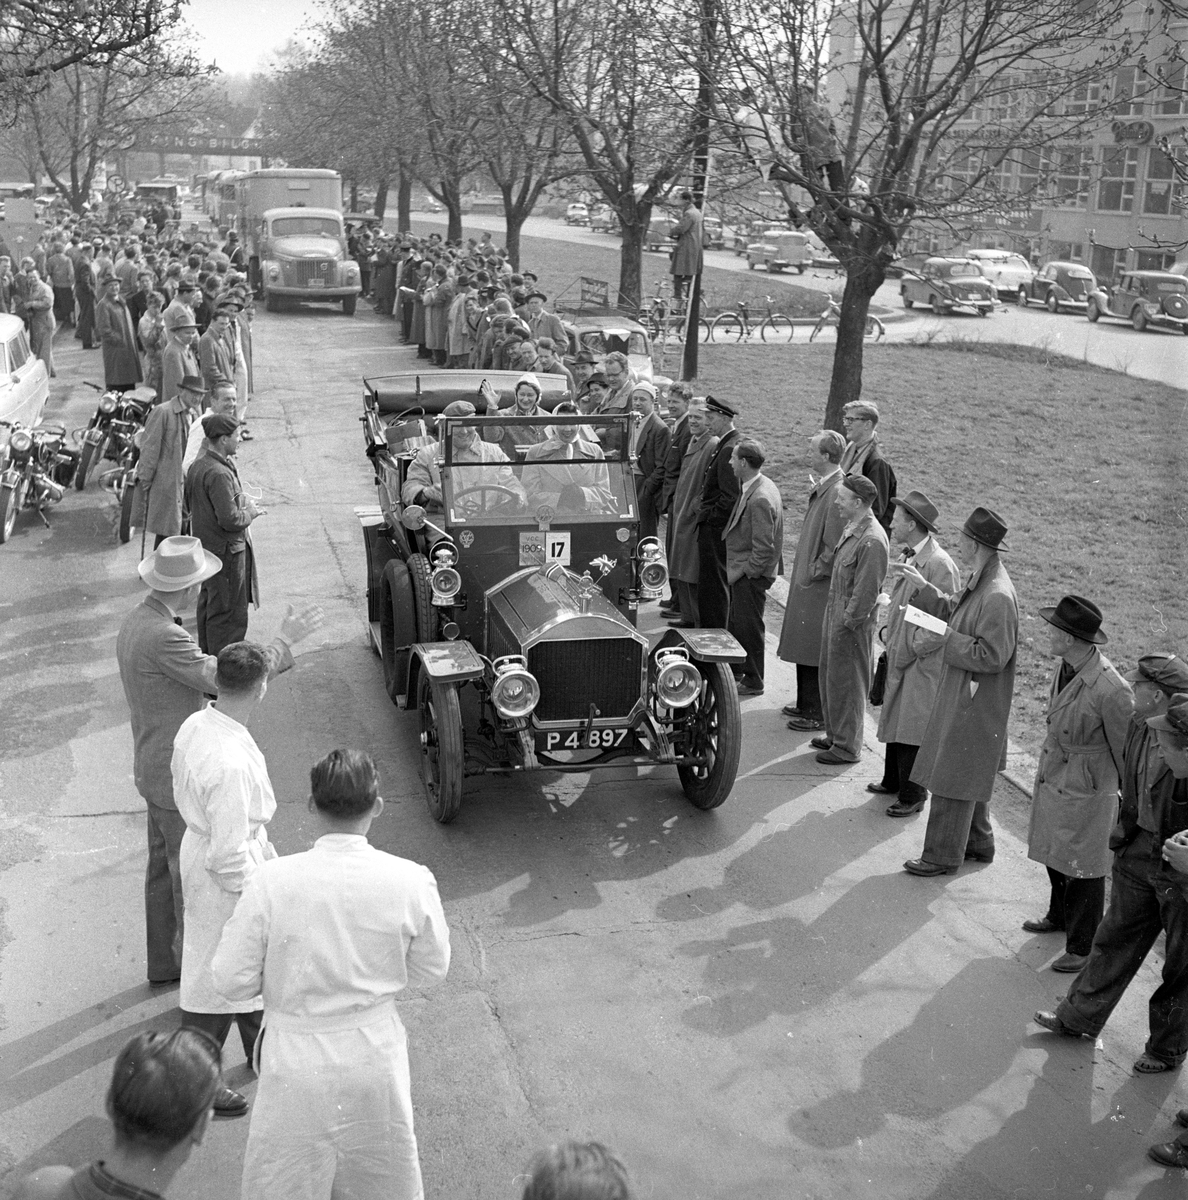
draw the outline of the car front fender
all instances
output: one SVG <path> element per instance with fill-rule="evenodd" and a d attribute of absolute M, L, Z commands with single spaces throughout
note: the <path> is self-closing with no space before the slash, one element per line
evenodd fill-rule
<path fill-rule="evenodd" d="M 473 647 L 466 641 L 449 641 L 443 642 L 414 644 L 411 648 L 412 654 L 429 677 L 438 682 L 460 682 L 481 677 L 484 673 L 483 661 Z"/>
<path fill-rule="evenodd" d="M 673 646 L 682 646 L 687 649 L 692 660 L 706 662 L 745 662 L 746 652 L 734 636 L 721 629 L 694 629 L 690 630 L 670 628 L 661 638 L 652 652 L 652 657 L 661 649 Z"/>

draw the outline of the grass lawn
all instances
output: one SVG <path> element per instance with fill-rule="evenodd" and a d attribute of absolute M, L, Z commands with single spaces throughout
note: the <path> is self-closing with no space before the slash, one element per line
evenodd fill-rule
<path fill-rule="evenodd" d="M 1142 654 L 1157 649 L 1188 653 L 1188 602 L 1185 567 L 1188 393 L 1039 352 L 998 346 L 952 348 L 939 343 L 932 346 L 880 345 L 866 348 L 863 395 L 880 404 L 880 439 L 897 475 L 900 495 L 916 487 L 929 495 L 941 511 L 941 539 L 951 550 L 966 515 L 979 502 L 1000 513 L 1009 527 L 1007 565 L 1021 603 L 1021 635 L 1011 735 L 1032 751 L 1042 743 L 1053 660 L 1047 657 L 1047 629 L 1037 610 L 1070 592 L 1086 596 L 1102 607 L 1109 640 L 1103 651 L 1123 672 Z M 700 388 L 738 403 L 739 426 L 765 441 L 769 473 L 785 500 L 786 566 L 791 563 L 807 496 L 808 437 L 820 427 L 832 363 L 832 347 L 803 344 L 771 347 L 702 346 Z"/>
<path fill-rule="evenodd" d="M 619 275 L 619 238 L 606 236 L 604 246 L 534 237 L 522 237 L 521 266 L 538 274 L 543 291 L 550 296 L 550 310 L 556 302 L 563 308 L 578 303 L 581 275 L 608 281 L 613 299 Z M 792 317 L 818 316 L 825 305 L 821 292 L 789 282 L 796 276 L 770 275 L 765 272 L 737 272 L 711 267 L 704 272 L 703 285 L 706 309 L 710 316 L 745 300 L 759 315 L 765 311 L 764 298 L 771 294 L 777 309 Z M 672 281 L 667 254 L 647 253 L 643 255 L 643 295 L 645 300 L 656 294 L 656 286 L 662 282 L 669 297 Z M 443 225 L 412 219 L 413 232 L 420 236 L 444 231 Z M 484 228 L 481 217 L 464 219 L 463 237 L 479 236 Z M 845 282 L 838 278 L 835 289 L 839 297 Z"/>

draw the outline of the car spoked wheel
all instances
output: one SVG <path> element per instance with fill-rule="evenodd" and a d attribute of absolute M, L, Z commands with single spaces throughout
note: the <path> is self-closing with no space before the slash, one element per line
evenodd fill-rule
<path fill-rule="evenodd" d="M 465 764 L 464 738 L 457 685 L 434 682 L 422 671 L 418 684 L 418 706 L 420 714 L 422 775 L 427 804 L 434 819 L 440 823 L 449 823 L 457 816 L 461 804 Z"/>
<path fill-rule="evenodd" d="M 699 664 L 704 673 L 704 684 L 700 697 L 688 712 L 689 731 L 685 741 L 685 753 L 703 759 L 703 763 L 678 765 L 678 775 L 687 798 L 698 808 L 708 810 L 721 805 L 730 793 L 737 773 L 741 749 L 741 713 L 736 685 L 727 663 Z"/>

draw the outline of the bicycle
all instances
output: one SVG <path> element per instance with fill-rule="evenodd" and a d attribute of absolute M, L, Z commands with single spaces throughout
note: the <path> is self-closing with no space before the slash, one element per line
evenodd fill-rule
<path fill-rule="evenodd" d="M 841 306 L 830 296 L 826 309 L 822 312 L 809 336 L 811 343 L 823 329 L 830 325 L 836 326 L 840 322 Z M 878 317 L 868 313 L 864 337 L 877 342 L 885 336 L 885 327 Z"/>
<path fill-rule="evenodd" d="M 794 328 L 791 318 L 785 313 L 772 311 L 773 297 L 765 297 L 767 314 L 757 327 L 752 327 L 748 303 L 739 300 L 737 311 L 724 311 L 716 316 L 710 326 L 709 341 L 714 342 L 720 333 L 723 341 L 749 342 L 757 331 L 763 342 L 792 341 Z"/>
<path fill-rule="evenodd" d="M 660 341 L 662 345 L 671 340 L 683 341 L 685 334 L 685 301 L 668 300 L 664 293 L 664 284 L 657 284 L 657 292 L 648 302 L 646 306 L 642 306 L 633 314 L 635 319 L 646 328 L 653 341 Z M 698 318 L 703 340 L 710 340 L 710 322 L 702 315 Z M 704 315 L 705 298 L 703 293 L 701 300 L 701 311 Z"/>

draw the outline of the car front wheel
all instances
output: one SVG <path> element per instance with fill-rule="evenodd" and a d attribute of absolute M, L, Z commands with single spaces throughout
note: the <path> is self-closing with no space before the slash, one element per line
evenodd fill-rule
<path fill-rule="evenodd" d="M 683 738 L 684 753 L 702 760 L 699 764 L 678 765 L 678 773 L 685 795 L 695 807 L 706 810 L 720 806 L 728 796 L 734 784 L 740 756 L 742 735 L 740 706 L 735 681 L 726 663 L 701 664 L 705 676 L 701 698 L 687 711 L 689 724 Z"/>
<path fill-rule="evenodd" d="M 1050 291 L 1046 299 L 1046 306 L 1051 313 L 1055 314 L 1059 314 L 1061 310 L 1060 304 L 1054 292 Z"/>
<path fill-rule="evenodd" d="M 1017 294 L 1017 302 L 1020 307 L 1027 308 L 1029 299 L 1027 291 L 1024 287 L 1020 287 Z"/>
<path fill-rule="evenodd" d="M 914 303 L 905 289 L 901 291 L 901 296 L 904 308 L 910 310 L 914 307 Z"/>
<path fill-rule="evenodd" d="M 1101 313 L 1096 301 L 1090 297 L 1087 303 L 1086 313 L 1087 319 L 1091 322 L 1096 322 L 1100 319 Z"/>
<path fill-rule="evenodd" d="M 1147 316 L 1141 307 L 1137 307 L 1132 311 L 1131 318 L 1132 325 L 1136 332 L 1143 332 L 1147 328 L 1148 322 Z"/>

